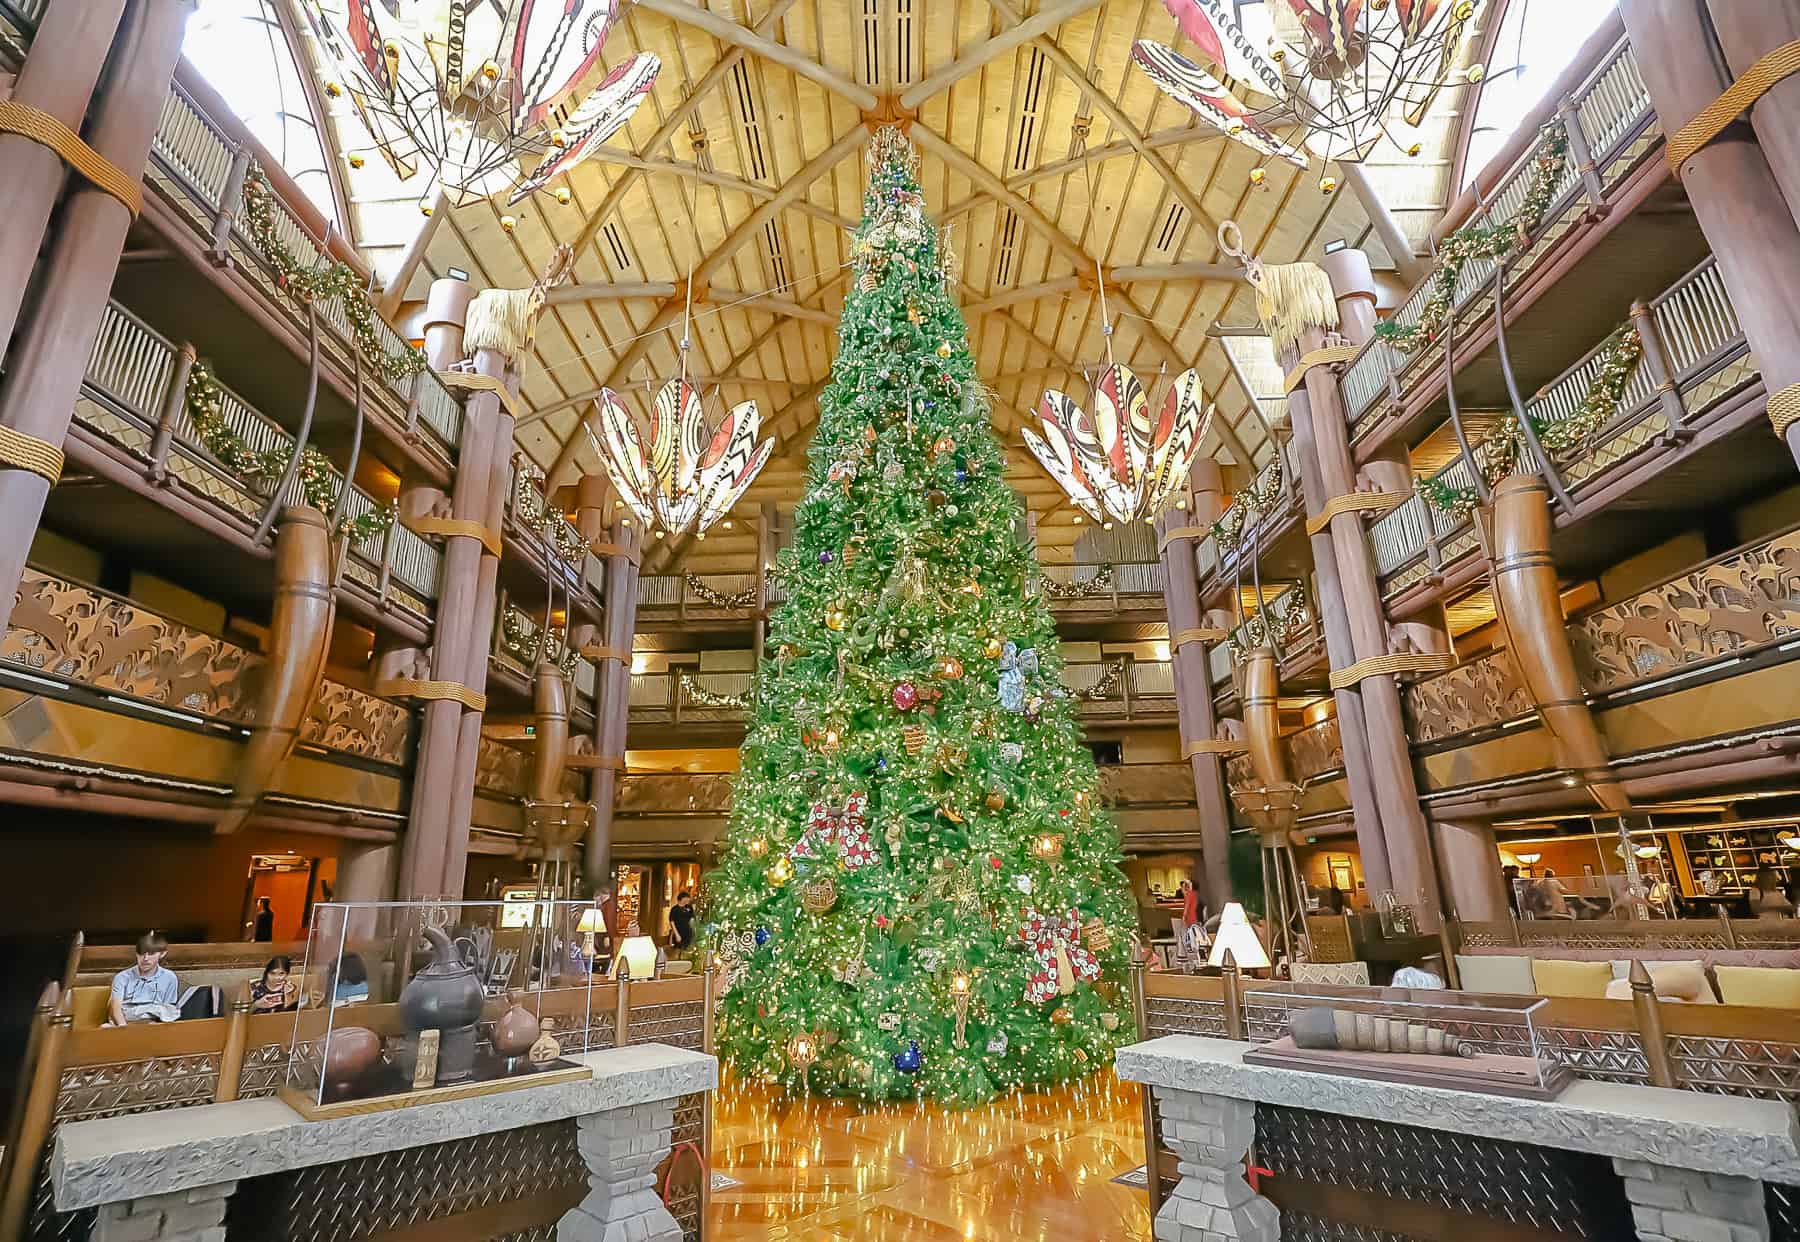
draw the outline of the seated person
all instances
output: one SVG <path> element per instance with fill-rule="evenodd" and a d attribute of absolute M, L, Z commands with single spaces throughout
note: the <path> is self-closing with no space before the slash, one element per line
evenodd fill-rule
<path fill-rule="evenodd" d="M 1391 983 L 1393 987 L 1430 990 L 1443 990 L 1445 986 L 1441 959 L 1434 956 L 1411 962 L 1395 971 Z"/>
<path fill-rule="evenodd" d="M 1795 905 L 1783 890 L 1779 876 L 1774 867 L 1766 863 L 1758 866 L 1748 896 L 1748 904 L 1753 917 L 1767 920 L 1791 917 L 1795 912 Z"/>
<path fill-rule="evenodd" d="M 140 936 L 135 943 L 136 965 L 121 970 L 113 978 L 108 1006 L 109 1024 L 117 1026 L 148 1021 L 176 1021 L 180 1016 L 178 1005 L 179 984 L 176 974 L 162 965 L 167 949 L 167 940 L 153 929 Z"/>
<path fill-rule="evenodd" d="M 267 961 L 260 979 L 251 988 L 252 1011 L 260 1013 L 293 1010 L 298 1006 L 298 988 L 291 978 L 291 962 L 287 956 L 277 956 Z"/>
<path fill-rule="evenodd" d="M 333 976 L 331 991 L 331 1002 L 333 1006 L 367 1001 L 370 993 L 367 969 L 358 953 L 346 953 Z"/>

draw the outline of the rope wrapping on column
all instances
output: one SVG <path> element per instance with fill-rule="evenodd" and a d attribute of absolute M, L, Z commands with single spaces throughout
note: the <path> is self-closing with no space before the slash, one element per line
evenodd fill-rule
<path fill-rule="evenodd" d="M 475 712 L 486 712 L 487 696 L 459 682 L 398 678 L 375 682 L 374 693 L 380 698 L 409 698 L 424 701 L 452 700 Z"/>
<path fill-rule="evenodd" d="M 1228 634 L 1225 630 L 1215 627 L 1190 627 L 1171 634 L 1170 643 L 1172 649 L 1177 649 L 1186 644 L 1197 642 L 1215 642 L 1223 640 Z"/>
<path fill-rule="evenodd" d="M 1295 367 L 1286 373 L 1284 380 L 1284 391 L 1291 393 L 1304 383 L 1307 372 L 1316 367 L 1346 363 L 1354 359 L 1360 351 L 1356 345 L 1340 345 L 1326 346 L 1302 355 Z"/>
<path fill-rule="evenodd" d="M 1335 496 L 1326 501 L 1317 515 L 1308 519 L 1305 525 L 1306 533 L 1310 536 L 1317 534 L 1328 526 L 1332 519 L 1341 514 L 1363 512 L 1384 513 L 1404 502 L 1408 497 L 1408 493 L 1379 491 L 1381 492 L 1356 492 Z"/>
<path fill-rule="evenodd" d="M 1345 668 L 1331 672 L 1329 682 L 1332 690 L 1350 688 L 1371 677 L 1414 672 L 1443 672 L 1455 666 L 1457 657 L 1450 653 L 1424 653 L 1406 652 L 1367 657 Z"/>
<path fill-rule="evenodd" d="M 1184 760 L 1201 755 L 1214 755 L 1224 757 L 1248 753 L 1248 744 L 1242 741 L 1219 739 L 1204 739 L 1206 740 L 1184 742 L 1182 752 Z"/>
<path fill-rule="evenodd" d="M 49 442 L 0 424 L 0 467 L 11 467 L 27 471 L 43 478 L 53 486 L 59 481 L 64 463 L 64 454 L 61 448 Z"/>
<path fill-rule="evenodd" d="M 135 219 L 142 213 L 141 188 L 138 181 L 91 147 L 72 129 L 52 114 L 15 100 L 0 101 L 0 131 L 18 134 L 50 149 L 75 171 L 96 187 L 120 202 Z"/>
<path fill-rule="evenodd" d="M 473 538 L 479 540 L 488 554 L 498 558 L 502 555 L 502 543 L 500 534 L 480 521 L 425 515 L 402 522 L 407 528 L 418 534 Z"/>
<path fill-rule="evenodd" d="M 1800 384 L 1794 384 L 1779 390 L 1770 396 L 1767 405 L 1767 413 L 1777 437 L 1784 437 L 1789 427 L 1800 421 Z"/>
<path fill-rule="evenodd" d="M 1750 108 L 1778 83 L 1800 70 L 1800 39 L 1780 46 L 1761 56 L 1721 94 L 1666 141 L 1666 159 L 1673 173 L 1678 177 L 1685 162 L 1717 137 L 1736 117 Z"/>

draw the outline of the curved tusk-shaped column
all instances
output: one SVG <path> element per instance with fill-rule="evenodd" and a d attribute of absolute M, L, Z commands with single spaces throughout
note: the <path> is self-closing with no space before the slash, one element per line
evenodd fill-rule
<path fill-rule="evenodd" d="M 313 701 L 324 670 L 334 615 L 330 532 L 326 516 L 310 506 L 288 506 L 279 515 L 275 539 L 276 584 L 265 679 L 258 696 L 251 734 L 236 762 L 231 799 L 214 828 L 217 834 L 233 833 L 240 828 L 279 773 L 297 741 L 300 725 Z"/>
<path fill-rule="evenodd" d="M 1290 784 L 1279 728 L 1279 674 L 1275 651 L 1264 644 L 1246 651 L 1243 661 L 1243 716 L 1253 769 L 1259 782 L 1267 787 Z"/>
<path fill-rule="evenodd" d="M 564 817 L 551 814 L 551 809 L 566 801 L 560 790 L 568 757 L 570 736 L 568 686 L 562 670 L 550 660 L 540 660 L 536 670 L 534 686 L 535 743 L 529 797 L 540 809 L 531 827 L 541 837 L 536 843 L 545 858 L 562 858 L 569 845 Z"/>
<path fill-rule="evenodd" d="M 1609 767 L 1609 751 L 1587 702 L 1567 636 L 1550 541 L 1552 527 L 1548 485 L 1540 475 L 1512 475 L 1494 486 L 1493 582 L 1499 615 L 1522 678 L 1538 710 L 1539 717 L 1559 749 L 1564 766 L 1572 770 L 1602 809 L 1618 812 L 1630 809 L 1630 800 Z"/>

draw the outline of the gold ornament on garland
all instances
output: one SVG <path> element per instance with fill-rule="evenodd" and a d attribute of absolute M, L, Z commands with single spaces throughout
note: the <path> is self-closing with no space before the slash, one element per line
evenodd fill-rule
<path fill-rule="evenodd" d="M 355 343 L 366 364 L 387 383 L 397 383 L 427 368 L 428 363 L 422 352 L 407 347 L 401 353 L 388 353 L 376 328 L 378 320 L 365 280 L 350 266 L 324 255 L 324 266 L 302 264 L 276 231 L 274 194 L 265 174 L 253 166 L 246 177 L 243 192 L 244 220 L 254 244 L 276 269 L 276 284 L 300 305 L 335 300 L 340 304 Z"/>
<path fill-rule="evenodd" d="M 293 450 L 291 444 L 260 451 L 252 449 L 228 424 L 223 411 L 223 390 L 204 363 L 193 365 L 184 398 L 188 417 L 203 447 L 231 471 L 250 483 L 273 486 L 283 477 Z M 309 505 L 328 515 L 335 508 L 341 483 L 326 456 L 310 446 L 303 452 L 297 474 L 302 493 Z M 396 519 L 397 508 L 392 503 L 340 521 L 338 534 L 354 545 L 384 535 Z"/>

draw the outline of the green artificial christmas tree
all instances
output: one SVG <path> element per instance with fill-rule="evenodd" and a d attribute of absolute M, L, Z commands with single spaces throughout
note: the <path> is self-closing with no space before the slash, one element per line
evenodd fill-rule
<path fill-rule="evenodd" d="M 1114 825 L 1097 804 L 1097 771 L 1061 682 L 1057 639 L 1047 603 L 1027 590 L 1033 558 L 1017 538 L 1022 506 L 1008 485 L 961 315 L 949 296 L 945 251 L 924 212 L 912 147 L 897 128 L 878 132 L 831 382 L 824 388 L 794 540 L 777 567 L 787 599 L 771 620 L 721 866 L 707 878 L 705 923 L 726 967 L 718 1044 L 741 1073 L 817 1093 L 884 1099 L 919 1095 L 972 1104 L 1009 1089 L 1057 1084 L 1104 1066 L 1131 1024 L 1121 1021 L 1133 910 Z"/>

